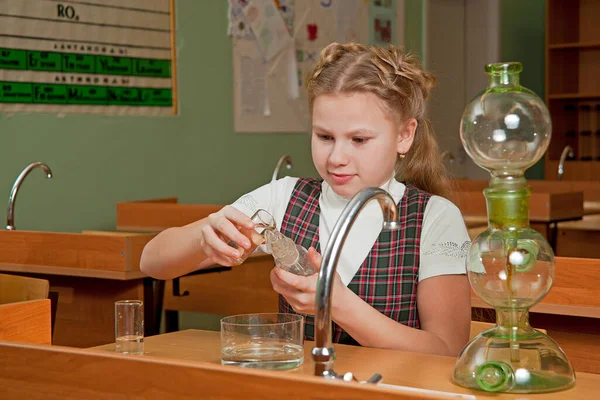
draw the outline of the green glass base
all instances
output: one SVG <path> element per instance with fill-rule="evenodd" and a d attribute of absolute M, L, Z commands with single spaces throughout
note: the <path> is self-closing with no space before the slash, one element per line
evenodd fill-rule
<path fill-rule="evenodd" d="M 560 347 L 548 336 L 529 327 L 518 327 L 514 328 L 497 326 L 478 335 L 467 345 L 459 357 L 455 366 L 453 377 L 454 382 L 462 387 L 490 392 L 519 393 L 545 393 L 568 389 L 575 384 L 575 374 L 566 356 Z"/>

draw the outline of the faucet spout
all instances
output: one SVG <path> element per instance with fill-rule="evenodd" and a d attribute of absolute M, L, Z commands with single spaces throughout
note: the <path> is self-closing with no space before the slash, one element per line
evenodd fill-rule
<path fill-rule="evenodd" d="M 448 150 L 447 150 L 443 152 L 442 151 L 441 156 L 442 160 L 445 161 L 448 159 L 449 163 L 454 163 L 456 160 L 454 153 Z"/>
<path fill-rule="evenodd" d="M 272 177 L 272 181 L 274 181 L 278 179 L 279 172 L 282 166 L 285 165 L 286 169 L 290 169 L 293 167 L 292 160 L 290 156 L 286 154 L 283 154 L 279 159 L 274 170 Z"/>
<path fill-rule="evenodd" d="M 9 198 L 7 214 L 6 230 L 15 230 L 14 219 L 14 215 L 15 203 L 18 192 L 22 183 L 29 173 L 34 169 L 39 167 L 43 169 L 46 174 L 46 178 L 52 178 L 52 171 L 45 163 L 41 162 L 35 162 L 31 163 L 24 168 L 15 181 L 11 190 Z"/>
<path fill-rule="evenodd" d="M 316 293 L 315 338 L 315 346 L 312 353 L 315 364 L 315 375 L 330 378 L 336 378 L 343 379 L 343 376 L 337 375 L 333 370 L 333 365 L 335 354 L 332 343 L 331 318 L 331 305 L 333 282 L 342 247 L 351 228 L 356 218 L 367 203 L 373 199 L 377 200 L 383 212 L 383 229 L 390 230 L 398 228 L 399 224 L 397 206 L 390 194 L 379 188 L 367 188 L 356 194 L 346 206 L 335 224 L 330 238 L 323 254 L 322 263 L 318 278 Z M 371 379 L 368 381 L 376 383 L 381 377 L 377 379 Z"/>
<path fill-rule="evenodd" d="M 564 173 L 564 166 L 567 156 L 571 158 L 574 157 L 574 152 L 572 147 L 568 145 L 566 145 L 561 154 L 558 167 L 558 180 L 561 181 Z"/>

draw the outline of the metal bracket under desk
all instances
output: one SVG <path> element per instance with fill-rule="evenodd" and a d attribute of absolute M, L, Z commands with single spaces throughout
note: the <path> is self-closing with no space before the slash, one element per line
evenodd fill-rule
<path fill-rule="evenodd" d="M 562 222 L 582 220 L 583 216 L 579 216 L 581 217 L 573 218 L 557 219 L 547 223 L 547 240 L 556 257 L 557 248 L 558 234 L 558 223 Z"/>
<path fill-rule="evenodd" d="M 144 336 L 152 336 L 160 333 L 160 325 L 162 310 L 164 291 L 165 281 L 147 277 L 143 279 L 144 300 Z"/>
<path fill-rule="evenodd" d="M 233 268 L 227 267 L 220 266 L 220 267 L 211 268 L 207 269 L 201 269 L 187 274 L 181 277 L 175 278 L 172 281 L 172 289 L 174 297 L 181 297 L 190 295 L 189 291 L 180 292 L 180 278 L 185 277 L 210 273 L 213 273 L 229 271 Z M 166 333 L 178 331 L 179 329 L 179 310 L 169 310 L 165 309 L 165 329 Z"/>

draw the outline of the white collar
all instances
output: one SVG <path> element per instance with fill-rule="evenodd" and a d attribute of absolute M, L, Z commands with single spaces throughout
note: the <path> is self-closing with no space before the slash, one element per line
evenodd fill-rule
<path fill-rule="evenodd" d="M 337 194 L 325 180 L 322 184 L 321 205 L 326 205 L 327 208 L 338 209 L 343 209 L 351 199 Z M 388 192 L 393 198 L 396 204 L 398 203 L 404 194 L 405 189 L 405 185 L 399 182 L 393 177 L 379 187 Z"/>

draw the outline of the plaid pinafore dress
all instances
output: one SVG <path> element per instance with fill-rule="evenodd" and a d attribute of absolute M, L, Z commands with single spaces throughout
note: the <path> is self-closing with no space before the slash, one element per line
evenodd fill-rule
<path fill-rule="evenodd" d="M 427 203 L 431 195 L 407 183 L 405 192 L 398 205 L 400 220 L 400 229 L 393 231 L 382 231 L 364 262 L 360 267 L 348 286 L 352 291 L 377 310 L 392 319 L 410 327 L 420 328 L 416 300 L 419 271 L 419 254 L 423 215 Z M 294 188 L 282 222 L 281 232 L 295 242 L 306 248 L 313 247 L 321 253 L 319 241 L 319 222 L 320 212 L 319 201 L 322 180 L 306 179 L 299 179 Z M 359 345 L 346 331 L 333 322 L 332 331 L 332 339 L 334 343 Z M 314 316 L 309 315 L 305 317 L 305 339 L 314 341 Z M 279 312 L 295 313 L 284 297 L 279 295 Z"/>

